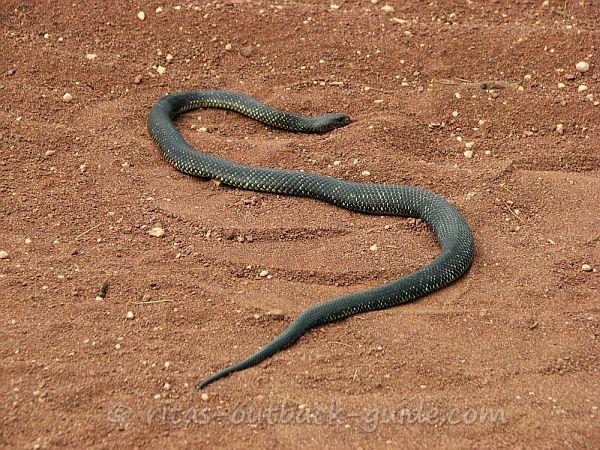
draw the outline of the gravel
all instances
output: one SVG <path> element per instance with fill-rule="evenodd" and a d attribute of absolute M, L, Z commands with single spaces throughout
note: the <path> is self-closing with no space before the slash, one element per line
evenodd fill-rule
<path fill-rule="evenodd" d="M 62 99 L 64 102 L 68 102 L 72 101 L 73 97 L 71 93 L 66 92 L 62 97 Z"/>
<path fill-rule="evenodd" d="M 579 61 L 576 65 L 576 70 L 581 73 L 589 71 L 589 63 L 585 61 Z"/>
<path fill-rule="evenodd" d="M 165 232 L 165 231 L 162 227 L 156 226 L 155 226 L 148 231 L 148 234 L 154 237 L 160 237 L 164 236 Z"/>
<path fill-rule="evenodd" d="M 583 264 L 581 268 L 582 268 L 582 271 L 586 272 L 590 272 L 592 271 L 592 267 L 588 264 Z"/>
<path fill-rule="evenodd" d="M 144 21 L 146 16 L 144 11 L 139 11 L 137 14 L 138 19 L 142 21 Z"/>
<path fill-rule="evenodd" d="M 128 311 L 126 315 L 126 318 L 130 320 L 134 319 L 135 315 L 134 315 L 133 311 Z"/>

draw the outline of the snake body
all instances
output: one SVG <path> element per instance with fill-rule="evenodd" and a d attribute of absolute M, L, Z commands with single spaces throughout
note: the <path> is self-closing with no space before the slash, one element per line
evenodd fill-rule
<path fill-rule="evenodd" d="M 198 108 L 218 108 L 232 110 L 274 127 L 295 132 L 323 133 L 348 124 L 351 118 L 345 114 L 332 114 L 315 117 L 307 117 L 276 110 L 246 95 L 218 90 L 196 90 L 167 95 L 158 100 L 150 110 L 147 123 L 149 132 L 168 162 L 181 172 L 194 176 L 219 180 L 222 184 L 250 190 L 314 198 L 357 212 L 380 215 L 408 216 L 424 220 L 434 232 L 441 246 L 441 252 L 434 261 L 414 272 L 386 284 L 370 289 L 345 295 L 316 305 L 304 311 L 277 337 L 250 356 L 212 375 L 197 385 L 198 390 L 232 373 L 255 365 L 292 344 L 312 328 L 356 314 L 396 306 L 416 299 L 450 284 L 469 270 L 473 256 L 473 237 L 466 220 L 450 203 L 434 193 L 417 187 L 387 184 L 371 184 L 350 182 L 312 173 L 288 170 L 245 166 L 200 152 L 190 147 L 175 127 L 173 121 L 176 116 L 186 111 Z"/>

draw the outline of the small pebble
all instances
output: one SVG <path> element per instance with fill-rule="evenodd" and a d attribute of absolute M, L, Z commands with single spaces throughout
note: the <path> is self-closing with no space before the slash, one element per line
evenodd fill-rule
<path fill-rule="evenodd" d="M 555 128 L 557 133 L 562 134 L 564 133 L 564 125 L 560 123 L 558 124 L 557 124 Z"/>
<path fill-rule="evenodd" d="M 167 361 L 164 363 L 164 367 L 166 368 L 169 368 L 171 364 L 169 361 Z"/>
<path fill-rule="evenodd" d="M 333 165 L 335 166 L 339 166 L 341 165 L 341 161 L 337 160 L 335 161 L 333 161 Z"/>
<path fill-rule="evenodd" d="M 366 177 L 370 176 L 371 175 L 370 171 L 366 170 L 364 170 L 361 172 L 361 176 Z"/>
<path fill-rule="evenodd" d="M 145 12 L 143 11 L 139 11 L 137 14 L 138 19 L 142 21 L 144 21 L 146 16 L 145 17 Z"/>
<path fill-rule="evenodd" d="M 154 237 L 160 237 L 164 236 L 165 232 L 165 230 L 161 227 L 157 226 L 152 228 L 148 231 L 148 234 Z"/>
<path fill-rule="evenodd" d="M 590 272 L 592 271 L 592 267 L 588 264 L 583 264 L 582 267 L 582 271 L 586 272 Z"/>
<path fill-rule="evenodd" d="M 9 255 L 6 251 L 2 250 L 0 250 L 0 259 L 7 259 Z"/>
<path fill-rule="evenodd" d="M 560 82 L 558 84 L 558 88 L 561 89 L 565 88 L 567 86 L 564 83 Z"/>
<path fill-rule="evenodd" d="M 227 51 L 231 51 L 233 48 L 231 44 L 229 43 L 225 45 L 225 50 Z"/>
<path fill-rule="evenodd" d="M 466 158 L 472 158 L 473 154 L 473 151 L 471 150 L 465 150 L 467 151 L 463 151 L 465 152 L 463 153 Z"/>
<path fill-rule="evenodd" d="M 576 70 L 581 73 L 586 72 L 589 70 L 589 63 L 585 61 L 579 61 L 576 65 Z"/>
<path fill-rule="evenodd" d="M 458 111 L 453 111 L 452 114 L 453 117 L 457 117 L 458 115 Z"/>
<path fill-rule="evenodd" d="M 473 147 L 475 143 L 473 142 L 466 142 L 465 145 L 466 148 L 469 149 Z"/>
<path fill-rule="evenodd" d="M 27 244 L 28 245 L 32 243 L 32 240 L 28 238 L 27 237 L 24 241 L 26 245 Z"/>
<path fill-rule="evenodd" d="M 260 272 L 259 276 L 261 277 L 265 277 L 270 274 L 269 273 L 267 270 L 266 270 L 264 270 Z"/>
<path fill-rule="evenodd" d="M 130 320 L 135 318 L 133 317 L 135 317 L 133 311 L 128 311 L 126 315 L 126 318 Z"/>
<path fill-rule="evenodd" d="M 205 392 L 201 394 L 201 398 L 203 401 L 207 401 L 209 397 L 207 393 L 206 394 Z"/>
<path fill-rule="evenodd" d="M 158 14 L 162 12 L 163 12 L 163 8 L 159 6 L 159 8 L 158 6 L 155 10 L 155 13 Z"/>
<path fill-rule="evenodd" d="M 136 75 L 133 81 L 134 84 L 139 84 L 141 83 L 143 78 L 142 75 L 138 75 L 140 74 Z"/>
<path fill-rule="evenodd" d="M 166 72 L 166 68 L 162 66 L 159 65 L 156 70 L 157 70 L 157 71 L 160 75 L 164 75 Z"/>
<path fill-rule="evenodd" d="M 394 10 L 396 9 L 392 6 L 387 4 L 381 8 L 384 12 L 389 13 L 396 11 Z"/>
<path fill-rule="evenodd" d="M 340 5 L 335 4 L 331 4 L 330 7 L 332 10 L 336 10 L 340 9 Z"/>
<path fill-rule="evenodd" d="M 580 84 L 578 88 L 578 92 L 584 92 L 588 90 L 588 89 L 587 85 L 583 84 Z"/>
<path fill-rule="evenodd" d="M 489 156 L 493 153 L 489 150 L 485 150 L 484 153 L 485 156 Z"/>
<path fill-rule="evenodd" d="M 171 384 L 167 382 L 165 382 L 163 386 L 164 389 L 166 390 L 170 390 L 171 388 Z"/>
<path fill-rule="evenodd" d="M 50 156 L 51 156 L 55 154 L 55 150 L 48 150 L 45 152 L 45 156 L 49 157 Z"/>
<path fill-rule="evenodd" d="M 87 53 L 86 55 L 86 59 L 91 60 L 95 60 L 97 58 L 97 54 L 93 53 Z"/>
<path fill-rule="evenodd" d="M 72 94 L 71 94 L 67 92 L 62 96 L 62 100 L 65 102 L 70 102 L 73 98 Z"/>
<path fill-rule="evenodd" d="M 374 244 L 369 247 L 370 252 L 371 251 L 374 252 L 378 250 L 378 246 L 375 244 Z"/>
<path fill-rule="evenodd" d="M 165 58 L 167 62 L 171 62 L 173 59 L 174 58 L 172 54 L 167 54 Z"/>
<path fill-rule="evenodd" d="M 524 76 L 524 80 L 528 81 L 532 79 L 532 75 L 531 74 L 527 74 Z"/>

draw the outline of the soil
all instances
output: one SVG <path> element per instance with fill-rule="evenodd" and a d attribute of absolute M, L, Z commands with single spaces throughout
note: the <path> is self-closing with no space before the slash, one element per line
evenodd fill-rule
<path fill-rule="evenodd" d="M 600 442 L 599 316 L 600 72 L 598 64 L 600 3 L 592 0 L 503 1 L 435 0 L 426 2 L 324 1 L 114 2 L 8 1 L 1 6 L 0 115 L 0 302 L 1 406 L 0 446 L 25 448 L 82 447 L 358 448 L 443 447 L 592 448 Z M 153 102 L 166 92 L 215 87 L 247 93 L 273 106 L 303 114 L 350 113 L 354 123 L 325 135 L 309 136 L 276 131 L 233 113 L 207 109 L 187 113 L 177 124 L 193 147 L 245 164 L 312 171 L 349 180 L 409 184 L 431 189 L 458 206 L 470 223 L 477 243 L 473 268 L 462 280 L 412 304 L 354 317 L 310 332 L 292 347 L 260 365 L 217 382 L 200 394 L 192 387 L 206 375 L 243 358 L 277 335 L 302 309 L 335 296 L 378 285 L 418 269 L 440 252 L 432 232 L 413 219 L 363 216 L 312 200 L 236 190 L 182 175 L 166 162 L 146 132 L 146 115 Z M 148 234 L 154 226 L 165 230 L 162 238 Z M 578 61 L 589 62 L 588 72 L 576 71 Z"/>

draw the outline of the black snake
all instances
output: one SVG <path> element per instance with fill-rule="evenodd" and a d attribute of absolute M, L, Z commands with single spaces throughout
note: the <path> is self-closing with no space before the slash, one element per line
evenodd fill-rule
<path fill-rule="evenodd" d="M 167 95 L 157 101 L 148 114 L 148 130 L 167 160 L 181 172 L 198 177 L 215 179 L 226 185 L 258 191 L 315 198 L 354 211 L 370 214 L 405 216 L 423 219 L 434 232 L 441 246 L 441 253 L 433 262 L 416 271 L 384 285 L 363 291 L 348 294 L 316 305 L 302 312 L 280 335 L 249 357 L 212 375 L 197 385 L 198 389 L 232 373 L 255 365 L 290 345 L 313 327 L 367 311 L 382 309 L 411 301 L 449 284 L 463 275 L 470 267 L 473 256 L 473 238 L 466 220 L 450 203 L 430 191 L 415 187 L 401 185 L 354 183 L 316 174 L 297 171 L 245 166 L 199 152 L 190 147 L 173 124 L 173 119 L 183 112 L 198 108 L 218 108 L 232 110 L 274 127 L 295 132 L 322 133 L 350 124 L 350 117 L 345 114 L 332 114 L 316 117 L 306 117 L 273 109 L 254 99 L 242 94 L 217 90 L 198 90 Z"/>

